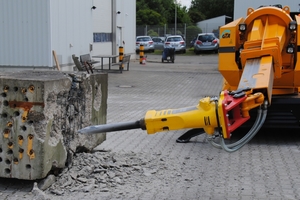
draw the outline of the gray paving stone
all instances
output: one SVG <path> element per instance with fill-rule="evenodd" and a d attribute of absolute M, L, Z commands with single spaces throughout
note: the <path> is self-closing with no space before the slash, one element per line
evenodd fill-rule
<path fill-rule="evenodd" d="M 97 188 L 88 193 L 76 192 L 60 197 L 52 195 L 54 199 L 78 199 L 82 200 L 89 199 L 143 199 L 147 200 L 154 199 L 183 200 L 181 199 L 222 200 L 226 199 L 231 200 L 272 200 L 299 199 L 300 189 L 300 136 L 296 134 L 285 134 L 265 131 L 258 134 L 252 141 L 237 152 L 231 154 L 214 148 L 206 142 L 206 135 L 199 135 L 186 144 L 179 144 L 174 141 L 187 130 L 182 130 L 158 133 L 153 135 L 148 135 L 145 131 L 138 129 L 108 133 L 106 141 L 96 148 L 110 150 L 116 153 L 140 153 L 153 159 L 152 163 L 153 167 L 160 166 L 154 174 L 147 176 L 126 178 L 124 185 L 119 185 L 109 188 L 108 191 L 102 192 Z M 131 62 L 130 71 L 124 71 L 123 74 L 109 73 L 109 80 L 108 112 L 107 123 L 133 121 L 143 118 L 147 110 L 154 109 L 180 108 L 197 104 L 200 98 L 207 96 L 217 96 L 221 89 L 222 79 L 217 70 L 218 55 L 209 55 L 188 57 L 184 56 L 176 56 L 174 64 L 160 63 L 161 56 L 148 56 L 147 65 L 139 65 L 138 61 Z M 23 185 L 16 182 L 7 185 L 0 180 L 0 191 L 6 199 L 16 199 L 16 195 L 23 196 L 23 199 L 32 199 L 27 188 Z M 160 158 L 164 165 L 158 165 Z"/>

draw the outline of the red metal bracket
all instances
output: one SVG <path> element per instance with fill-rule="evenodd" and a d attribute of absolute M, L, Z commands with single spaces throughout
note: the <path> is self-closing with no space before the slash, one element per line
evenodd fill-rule
<path fill-rule="evenodd" d="M 225 123 L 225 127 L 223 127 L 227 130 L 224 132 L 223 130 L 223 134 L 226 133 L 226 134 L 222 136 L 226 139 L 229 139 L 232 132 L 239 127 L 249 119 L 251 118 L 249 117 L 243 117 L 241 111 L 241 103 L 245 101 L 247 99 L 247 95 L 245 94 L 243 97 L 235 98 L 231 95 L 230 95 L 228 91 L 224 91 L 224 98 L 222 102 L 222 107 L 224 115 Z"/>

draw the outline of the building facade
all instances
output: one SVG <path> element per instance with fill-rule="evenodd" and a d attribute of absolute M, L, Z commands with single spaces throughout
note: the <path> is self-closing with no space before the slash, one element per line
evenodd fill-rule
<path fill-rule="evenodd" d="M 263 5 L 271 5 L 280 4 L 283 6 L 289 6 L 292 13 L 293 12 L 299 12 L 300 10 L 300 0 L 275 0 L 277 1 L 271 0 L 261 0 L 257 1 L 241 0 L 235 0 L 234 5 L 234 19 L 237 19 L 242 17 L 245 18 L 247 13 L 247 9 L 249 8 L 253 8 L 255 9 Z"/>
<path fill-rule="evenodd" d="M 216 33 L 220 32 L 218 31 L 220 27 L 232 21 L 232 18 L 225 15 L 221 16 L 205 20 L 198 22 L 197 25 L 201 29 L 203 33 Z M 216 36 L 218 37 L 217 33 Z"/>
<path fill-rule="evenodd" d="M 55 51 L 62 70 L 73 70 L 74 64 L 72 58 L 72 54 L 79 55 L 91 53 L 91 56 L 99 54 L 118 54 L 120 45 L 124 47 L 124 53 L 135 54 L 135 42 L 136 0 L 126 0 L 126 4 L 121 0 L 42 0 L 0 0 L 0 18 L 2 19 L 0 23 L 0 70 L 27 69 L 53 69 L 55 63 L 52 51 Z"/>

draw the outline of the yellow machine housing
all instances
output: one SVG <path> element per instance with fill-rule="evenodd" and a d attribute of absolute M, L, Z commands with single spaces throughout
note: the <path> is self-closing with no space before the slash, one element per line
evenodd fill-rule
<path fill-rule="evenodd" d="M 288 29 L 289 25 L 293 20 L 290 15 L 290 10 L 288 6 L 283 7 L 282 9 L 274 6 L 269 6 L 256 9 L 250 8 L 247 11 L 247 17 L 238 19 L 220 28 L 219 70 L 224 78 L 224 89 L 233 90 L 238 89 L 241 81 L 246 81 L 241 78 L 247 62 L 251 59 L 269 57 L 269 61 L 261 61 L 265 64 L 257 64 L 256 71 L 253 72 L 253 79 L 257 79 L 262 76 L 261 65 L 270 65 L 271 71 L 257 82 L 252 81 L 248 86 L 254 89 L 266 90 L 270 101 L 272 95 L 292 94 L 297 93 L 300 86 L 300 64 L 297 60 L 299 52 L 290 54 L 286 52 L 287 45 L 293 45 L 295 52 L 300 41 L 296 38 L 300 36 L 298 31 L 291 31 Z M 245 24 L 247 28 L 243 33 L 239 29 L 239 24 Z M 300 17 L 295 15 L 297 29 L 299 28 L 300 22 Z M 249 71 L 247 71 L 248 76 L 249 78 Z"/>

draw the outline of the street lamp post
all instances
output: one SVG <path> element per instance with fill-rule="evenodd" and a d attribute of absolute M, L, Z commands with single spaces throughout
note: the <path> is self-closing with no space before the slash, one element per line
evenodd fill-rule
<path fill-rule="evenodd" d="M 177 0 L 175 0 L 175 34 L 173 35 L 176 35 L 177 31 Z"/>

